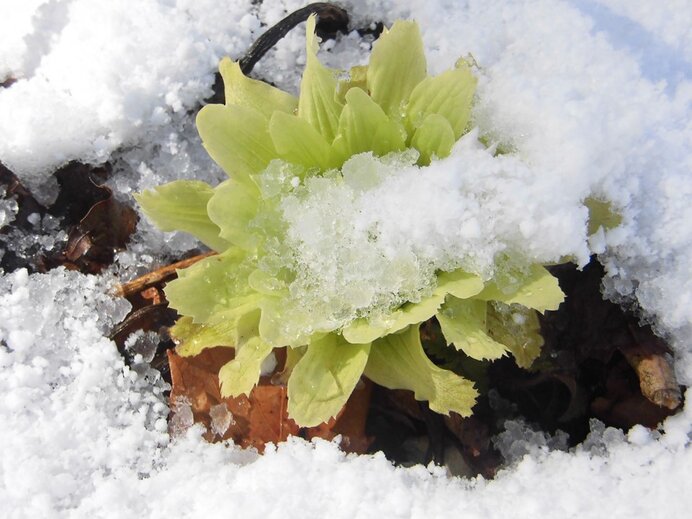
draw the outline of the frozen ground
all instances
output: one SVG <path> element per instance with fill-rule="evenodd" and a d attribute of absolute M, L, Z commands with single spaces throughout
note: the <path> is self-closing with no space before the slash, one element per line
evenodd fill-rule
<path fill-rule="evenodd" d="M 40 276 L 19 271 L 0 276 L 0 494 L 0 515 L 8 517 L 218 517 L 239 514 L 248 517 L 530 517 L 654 516 L 685 517 L 692 503 L 686 484 L 692 468 L 692 410 L 667 420 L 659 433 L 635 427 L 627 436 L 594 425 L 591 437 L 572 453 L 549 449 L 545 438 L 518 426 L 501 441 L 518 461 L 492 481 L 449 479 L 441 469 L 395 469 L 381 456 L 349 458 L 327 443 L 290 442 L 261 457 L 229 447 L 205 444 L 194 434 L 173 443 L 167 438 L 161 380 L 144 362 L 127 369 L 104 333 L 128 311 L 126 306 L 107 295 L 114 275 L 91 277 L 59 270 Z M 466 188 L 503 213 L 486 225 L 488 245 L 507 245 L 512 235 L 523 237 L 515 246 L 525 255 L 543 259 L 598 253 L 607 270 L 606 294 L 615 300 L 638 303 L 644 314 L 674 345 L 680 382 L 692 384 L 692 37 L 692 6 L 683 0 L 465 1 L 344 1 L 358 26 L 410 16 L 420 22 L 433 74 L 470 52 L 481 67 L 476 124 L 516 151 L 495 181 L 482 170 Z M 210 93 L 216 63 L 225 53 L 237 58 L 261 31 L 260 21 L 270 24 L 302 4 L 292 0 L 266 1 L 258 8 L 249 1 L 176 0 L 4 0 L 0 5 L 0 81 L 13 76 L 19 81 L 0 92 L 0 159 L 46 201 L 57 194 L 50 174 L 67 160 L 114 161 L 116 172 L 111 183 L 123 200 L 136 190 L 176 178 L 199 178 L 212 182 L 222 177 L 201 150 L 188 112 Z M 189 238 L 165 236 L 144 224 L 115 270 L 125 275 L 145 268 L 170 253 L 193 245 Z M 256 73 L 294 91 L 302 62 L 303 34 L 295 30 L 261 63 Z M 625 217 L 621 228 L 587 240 L 581 200 L 590 194 L 611 200 Z M 335 66 L 368 59 L 359 37 L 342 37 L 324 57 Z M 0 223 L 13 219 L 13 203 L 0 203 Z M 406 190 L 393 191 L 389 204 L 401 202 Z"/>

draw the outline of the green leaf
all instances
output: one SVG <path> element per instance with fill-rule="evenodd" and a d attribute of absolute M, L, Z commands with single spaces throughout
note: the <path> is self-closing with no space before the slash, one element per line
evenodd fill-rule
<path fill-rule="evenodd" d="M 402 118 L 406 104 L 413 90 L 426 76 L 426 61 L 424 53 L 423 44 L 418 26 L 414 21 L 399 21 L 395 22 L 390 30 L 384 32 L 374 44 L 367 71 L 367 77 L 368 89 L 374 101 L 390 116 L 396 119 Z"/>
<path fill-rule="evenodd" d="M 506 305 L 499 302 L 488 305 L 487 322 L 488 333 L 497 341 L 505 345 L 515 358 L 516 362 L 519 367 L 528 369 L 539 355 L 544 342 L 540 329 L 540 325 L 536 311 L 527 308 L 520 305 Z"/>
<path fill-rule="evenodd" d="M 222 254 L 208 257 L 187 268 L 178 271 L 178 278 L 168 283 L 165 288 L 165 293 L 171 307 L 175 309 L 182 315 L 191 316 L 196 323 L 203 323 L 214 313 L 232 300 L 247 293 L 247 288 L 243 290 L 241 265 L 245 259 L 245 253 L 238 248 L 231 248 Z"/>
<path fill-rule="evenodd" d="M 433 77 L 427 77 L 417 85 L 411 94 L 409 103 L 406 109 L 406 121 L 407 129 L 410 135 L 425 122 L 429 115 L 438 114 L 444 117 L 449 123 L 453 131 L 454 141 L 458 140 L 467 128 L 471 114 L 472 102 L 477 82 L 466 64 L 460 63 L 455 69 L 449 70 Z"/>
<path fill-rule="evenodd" d="M 315 167 L 325 171 L 333 166 L 331 158 L 331 147 L 320 133 L 304 119 L 276 111 L 269 122 L 269 131 L 278 155 L 287 162 L 302 165 L 309 168 Z"/>
<path fill-rule="evenodd" d="M 459 270 L 451 272 L 442 272 L 438 274 L 438 284 L 432 295 L 416 303 L 406 303 L 388 315 L 379 318 L 376 322 L 363 318 L 357 319 L 344 328 L 342 332 L 345 339 L 351 343 L 367 343 L 389 334 L 397 332 L 412 324 L 420 323 L 429 319 L 435 315 L 449 293 L 460 298 L 466 298 L 474 296 L 483 289 L 483 283 L 480 277 Z"/>
<path fill-rule="evenodd" d="M 306 65 L 301 82 L 298 109 L 299 117 L 306 120 L 330 144 L 335 137 L 342 105 L 335 95 L 337 84 L 335 72 L 322 65 L 317 57 L 317 52 L 319 47 L 315 32 L 316 16 L 312 15 L 307 19 L 306 36 L 306 44 L 307 50 Z"/>
<path fill-rule="evenodd" d="M 204 146 L 210 155 L 224 170 L 230 177 L 247 184 L 251 182 L 250 175 L 264 169 L 271 160 L 277 157 L 268 129 L 268 120 L 260 112 L 253 108 L 234 105 L 221 105 L 211 104 L 203 107 L 197 115 L 196 124 Z"/>
<path fill-rule="evenodd" d="M 252 183 L 242 183 L 232 178 L 221 183 L 215 188 L 207 206 L 208 217 L 220 230 L 220 236 L 225 240 L 247 250 L 253 250 L 257 245 L 259 241 L 258 235 L 252 232 L 250 224 L 257 215 L 259 208 L 259 189 Z"/>
<path fill-rule="evenodd" d="M 506 289 L 500 287 L 495 283 L 489 283 L 482 292 L 475 297 L 487 301 L 499 301 L 509 304 L 515 303 L 537 310 L 542 313 L 547 310 L 556 310 L 564 300 L 564 295 L 559 286 L 557 279 L 553 276 L 542 266 L 537 264 L 530 267 L 528 274 L 524 275 L 519 285 Z"/>
<path fill-rule="evenodd" d="M 429 114 L 424 121 L 422 125 L 415 130 L 410 144 L 421 153 L 417 164 L 422 166 L 426 166 L 430 164 L 432 158 L 443 158 L 449 155 L 455 140 L 454 133 L 449 123 L 445 118 L 438 114 Z"/>
<path fill-rule="evenodd" d="M 390 119 L 378 105 L 361 88 L 352 88 L 345 94 L 346 102 L 339 120 L 338 132 L 333 144 L 334 151 L 339 160 L 339 164 L 356 154 L 369 151 L 381 156 L 394 151 L 402 151 L 405 147 L 405 132 L 400 124 Z"/>
<path fill-rule="evenodd" d="M 588 234 L 592 235 L 597 232 L 601 226 L 606 230 L 612 229 L 619 226 L 622 222 L 622 216 L 616 212 L 610 202 L 601 200 L 589 196 L 584 202 L 589 211 L 588 230 Z"/>
<path fill-rule="evenodd" d="M 220 61 L 219 70 L 224 82 L 225 105 L 237 105 L 252 108 L 258 111 L 268 120 L 275 111 L 294 113 L 298 105 L 298 100 L 293 96 L 264 82 L 249 78 L 241 71 L 239 63 L 225 57 Z"/>
<path fill-rule="evenodd" d="M 276 275 L 271 275 L 267 272 L 260 269 L 256 269 L 248 276 L 248 282 L 251 287 L 259 293 L 266 295 L 278 297 L 284 296 L 288 297 L 287 283 Z"/>
<path fill-rule="evenodd" d="M 441 293 L 436 293 L 416 303 L 406 303 L 389 314 L 373 322 L 364 318 L 357 319 L 343 329 L 343 337 L 350 343 L 371 342 L 386 335 L 397 332 L 412 324 L 420 323 L 434 316 L 444 301 L 445 295 Z"/>
<path fill-rule="evenodd" d="M 425 354 L 420 341 L 419 326 L 412 326 L 402 333 L 389 335 L 373 343 L 364 374 L 374 382 L 390 389 L 407 389 L 413 391 L 416 399 L 428 401 L 431 409 L 438 413 L 448 415 L 451 410 L 463 416 L 470 416 L 478 394 L 471 382 L 447 370 L 437 367 Z"/>
<path fill-rule="evenodd" d="M 213 189 L 204 182 L 192 180 L 179 180 L 136 194 L 135 198 L 142 208 L 147 217 L 162 231 L 182 231 L 192 234 L 209 247 L 218 251 L 222 251 L 228 248 L 229 243 L 219 236 L 220 230 L 218 226 L 210 220 L 206 210 L 207 204 L 213 193 Z"/>
<path fill-rule="evenodd" d="M 449 272 L 439 272 L 437 275 L 437 286 L 435 290 L 436 294 L 444 296 L 450 294 L 458 298 L 463 299 L 469 298 L 477 295 L 483 290 L 484 284 L 481 278 L 474 274 L 470 274 L 458 268 L 457 270 Z"/>
<path fill-rule="evenodd" d="M 222 398 L 232 397 L 236 397 L 242 394 L 249 395 L 254 386 L 256 385 L 260 377 L 262 364 L 272 351 L 272 347 L 258 337 L 253 337 L 240 347 L 236 349 L 236 353 L 235 358 L 224 365 L 219 371 L 219 378 L 221 394 Z"/>
<path fill-rule="evenodd" d="M 345 97 L 346 93 L 352 88 L 359 88 L 366 92 L 367 92 L 367 66 L 355 66 L 350 69 L 348 79 L 338 81 L 336 95 L 337 99 L 342 105 L 346 102 Z"/>
<path fill-rule="evenodd" d="M 461 350 L 468 356 L 478 360 L 488 359 L 492 360 L 502 357 L 508 351 L 506 346 L 493 340 L 486 332 L 486 317 L 488 302 L 479 300 L 463 300 L 450 296 L 436 317 L 438 321 L 448 345 L 453 344 L 457 350 Z"/>
<path fill-rule="evenodd" d="M 342 333 L 345 340 L 350 343 L 355 344 L 371 342 L 387 334 L 388 327 L 385 325 L 378 325 L 372 324 L 367 318 L 359 318 L 350 323 L 349 325 L 343 328 Z"/>
<path fill-rule="evenodd" d="M 192 356 L 201 353 L 204 349 L 219 346 L 225 346 L 235 348 L 243 344 L 253 337 L 257 336 L 259 317 L 258 298 L 254 296 L 247 296 L 235 302 L 237 306 L 215 313 L 203 324 L 195 324 L 190 317 L 185 316 L 180 318 L 170 330 L 171 335 L 177 344 L 176 351 L 182 356 Z"/>
<path fill-rule="evenodd" d="M 288 382 L 288 415 L 301 426 L 310 427 L 324 422 L 337 415 L 346 403 L 360 378 L 367 362 L 371 344 L 349 344 L 336 334 L 330 334 L 309 344 L 306 352 L 294 368 Z"/>

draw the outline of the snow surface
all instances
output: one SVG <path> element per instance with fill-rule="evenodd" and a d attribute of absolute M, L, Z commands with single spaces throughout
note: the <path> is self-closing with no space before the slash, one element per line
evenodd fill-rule
<path fill-rule="evenodd" d="M 114 275 L 91 277 L 58 269 L 47 274 L 6 273 L 0 279 L 0 515 L 8 517 L 311 517 L 581 517 L 686 516 L 692 501 L 685 484 L 692 466 L 692 407 L 666 421 L 658 433 L 635 427 L 626 436 L 594 422 L 590 439 L 570 453 L 560 450 L 560 443 L 517 422 L 497 441 L 514 464 L 493 481 L 451 479 L 438 467 L 395 468 L 381 456 L 345 456 L 331 443 L 293 440 L 262 456 L 230 447 L 204 444 L 196 430 L 173 442 L 167 437 L 161 379 L 144 361 L 128 369 L 106 334 L 128 309 L 108 294 Z M 479 101 L 473 118 L 481 131 L 514 151 L 493 181 L 495 161 L 462 182 L 491 212 L 479 238 L 489 248 L 509 243 L 527 256 L 547 260 L 571 254 L 583 262 L 590 251 L 597 253 L 607 269 L 606 295 L 621 302 L 637 302 L 643 313 L 674 345 L 680 381 L 692 384 L 692 36 L 692 5 L 684 1 L 562 0 L 344 1 L 357 26 L 409 16 L 420 21 L 432 74 L 449 67 L 461 55 L 471 53 L 479 65 Z M 125 200 L 133 191 L 178 178 L 199 178 L 213 183 L 223 176 L 204 154 L 192 124 L 192 110 L 210 93 L 217 62 L 225 53 L 238 58 L 262 30 L 260 22 L 271 24 L 303 3 L 292 0 L 266 2 L 194 0 L 2 0 L 0 7 L 0 79 L 15 77 L 19 81 L 0 92 L 0 159 L 46 201 L 57 195 L 50 174 L 68 160 L 115 163 L 111 187 Z M 164 235 L 143 222 L 129 251 L 120 255 L 116 273 L 132 274 L 196 244 L 187 237 Z M 303 35 L 297 29 L 261 62 L 255 73 L 295 92 L 303 58 Z M 590 194 L 613 201 L 623 215 L 623 226 L 589 241 L 581 201 Z M 328 44 L 327 61 L 334 67 L 367 60 L 367 46 L 354 34 Z M 407 195 L 404 183 L 369 214 L 389 223 Z M 449 169 L 462 168 L 463 153 L 429 169 L 443 180 Z M 406 224 L 417 230 L 440 223 L 438 210 Z M 14 216 L 14 204 L 3 202 L 0 221 L 7 224 Z"/>

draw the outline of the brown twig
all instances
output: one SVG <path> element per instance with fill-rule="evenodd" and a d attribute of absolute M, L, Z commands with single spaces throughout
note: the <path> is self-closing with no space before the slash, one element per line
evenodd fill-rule
<path fill-rule="evenodd" d="M 127 297 L 140 292 L 149 287 L 171 279 L 177 275 L 175 270 L 186 268 L 198 262 L 203 259 L 216 254 L 214 251 L 197 255 L 157 269 L 131 281 L 118 286 L 115 291 L 116 296 Z"/>
<path fill-rule="evenodd" d="M 672 410 L 676 409 L 681 404 L 681 394 L 672 365 L 666 354 L 655 354 L 641 355 L 633 352 L 623 351 L 628 362 L 636 372 L 640 382 L 640 388 L 643 396 L 657 405 Z"/>

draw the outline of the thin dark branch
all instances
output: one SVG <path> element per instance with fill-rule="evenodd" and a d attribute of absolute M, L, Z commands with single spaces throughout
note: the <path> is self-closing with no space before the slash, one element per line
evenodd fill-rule
<path fill-rule="evenodd" d="M 245 75 L 249 74 L 257 62 L 281 39 L 292 29 L 305 20 L 312 14 L 316 14 L 318 18 L 318 25 L 328 26 L 334 32 L 339 29 L 346 29 L 349 20 L 347 12 L 342 8 L 330 3 L 319 2 L 310 4 L 292 13 L 270 28 L 259 37 L 244 56 L 239 60 L 240 68 Z"/>

